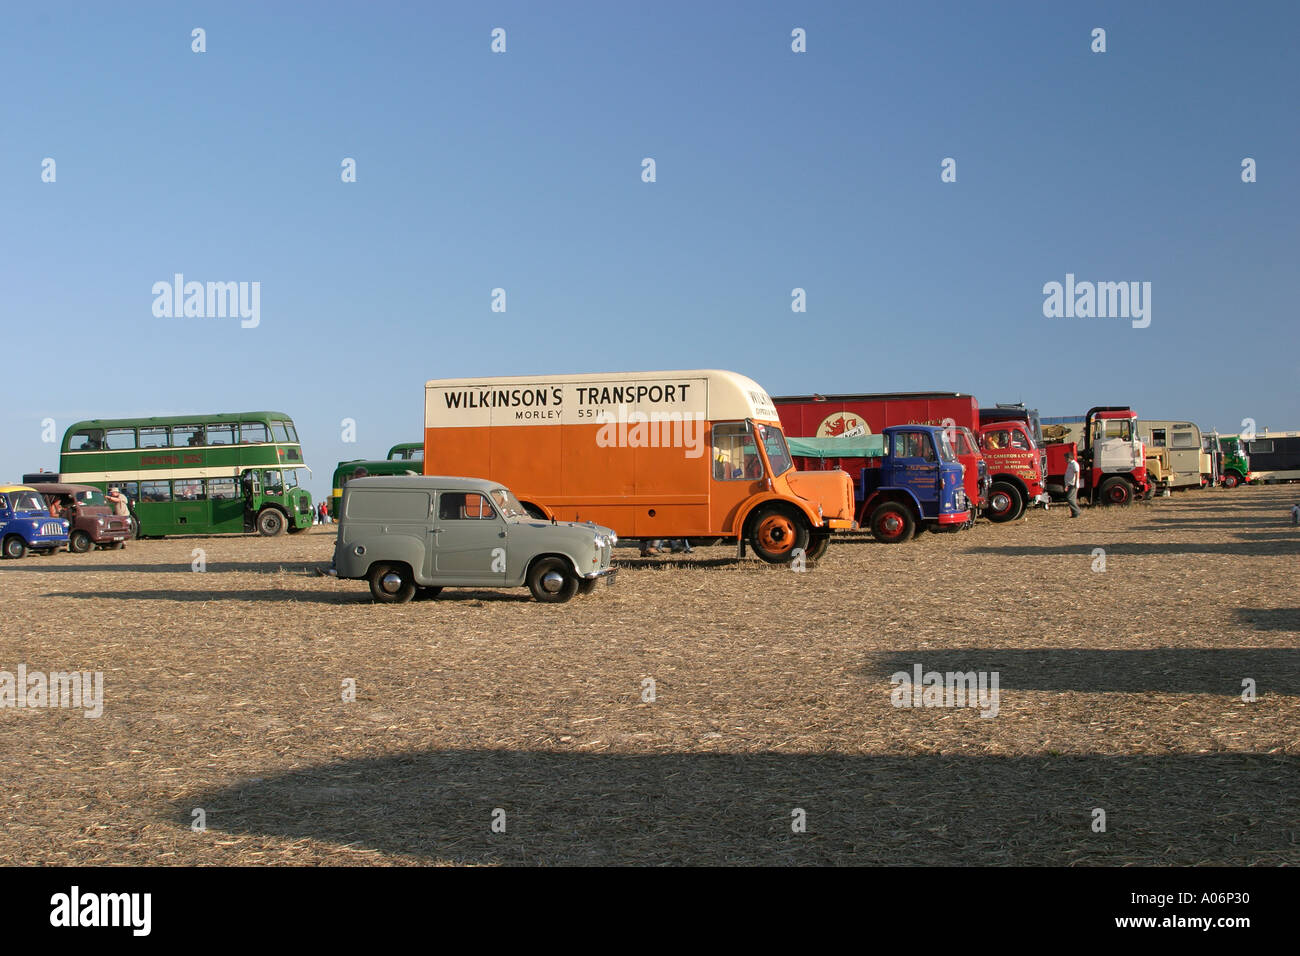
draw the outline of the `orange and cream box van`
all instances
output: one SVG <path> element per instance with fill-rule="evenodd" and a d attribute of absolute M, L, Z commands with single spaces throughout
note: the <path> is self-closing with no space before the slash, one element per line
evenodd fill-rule
<path fill-rule="evenodd" d="M 814 560 L 825 552 L 831 531 L 855 526 L 852 481 L 844 471 L 795 471 L 775 406 L 765 390 L 749 378 L 729 371 L 696 370 L 440 380 L 427 381 L 425 394 L 424 473 L 483 477 L 511 488 L 532 515 L 559 521 L 589 521 L 612 528 L 622 540 L 684 539 L 699 541 L 730 539 L 751 547 L 765 562 L 782 563 L 803 555 Z"/>

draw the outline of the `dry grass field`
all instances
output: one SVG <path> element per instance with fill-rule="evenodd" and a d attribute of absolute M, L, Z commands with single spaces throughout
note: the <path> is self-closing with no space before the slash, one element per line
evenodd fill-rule
<path fill-rule="evenodd" d="M 535 604 L 524 591 L 455 591 L 404 606 L 374 606 L 364 585 L 314 575 L 330 557 L 333 527 L 276 539 L 236 536 L 133 542 L 126 551 L 4 560 L 0 669 L 103 671 L 104 714 L 95 720 L 71 710 L 0 709 L 0 862 L 11 864 L 1279 864 L 1300 862 L 1300 536 L 1286 514 L 1300 487 L 1197 491 L 1068 520 L 1064 507 L 1017 522 L 885 547 L 859 534 L 834 541 L 822 564 L 802 575 L 713 547 L 677 561 L 620 549 L 618 583 L 559 607 Z M 894 708 L 889 675 L 917 664 L 926 670 L 998 672 L 999 712 L 989 719 L 973 708 Z M 206 550 L 207 571 L 191 572 L 192 549 Z M 793 810 L 806 811 L 807 832 L 791 832 Z M 506 832 L 491 832 L 494 808 L 505 810 Z M 1106 810 L 1106 831 L 1093 832 L 1093 808 Z M 206 832 L 191 829 L 194 808 L 204 809 Z M 1256 701 L 1241 698 L 1245 678 L 1257 683 Z M 341 699 L 347 678 L 356 680 L 356 702 Z M 655 701 L 642 701 L 643 679 L 655 681 Z M 1094 548 L 1105 548 L 1105 571 L 1094 571 Z"/>

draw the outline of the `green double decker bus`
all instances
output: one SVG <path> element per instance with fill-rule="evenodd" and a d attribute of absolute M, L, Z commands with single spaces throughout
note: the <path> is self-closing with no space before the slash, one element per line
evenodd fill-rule
<path fill-rule="evenodd" d="M 85 421 L 74 424 L 64 434 L 60 458 L 61 481 L 95 486 L 103 491 L 115 486 L 129 499 L 137 535 L 145 537 L 256 531 L 267 537 L 311 527 L 313 518 L 310 494 L 298 484 L 298 469 L 307 468 L 291 417 L 276 411 L 216 414 Z"/>
<path fill-rule="evenodd" d="M 338 462 L 333 477 L 329 513 L 334 519 L 338 519 L 343 486 L 351 478 L 359 474 L 367 476 L 421 475 L 423 466 L 423 442 L 408 442 L 395 445 L 389 449 L 386 459 L 369 461 L 361 459 Z"/>

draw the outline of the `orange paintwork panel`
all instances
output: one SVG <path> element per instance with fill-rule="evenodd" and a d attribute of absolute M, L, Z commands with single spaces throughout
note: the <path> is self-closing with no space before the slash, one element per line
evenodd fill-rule
<path fill-rule="evenodd" d="M 763 483 L 749 481 L 711 482 L 707 434 L 701 456 L 688 458 L 683 448 L 629 448 L 603 447 L 596 441 L 600 425 L 581 425 L 490 428 L 477 427 L 425 429 L 425 475 L 462 475 L 486 478 L 510 488 L 521 500 L 546 506 L 560 520 L 592 521 L 611 527 L 623 537 L 682 537 L 734 533 L 725 519 Z"/>

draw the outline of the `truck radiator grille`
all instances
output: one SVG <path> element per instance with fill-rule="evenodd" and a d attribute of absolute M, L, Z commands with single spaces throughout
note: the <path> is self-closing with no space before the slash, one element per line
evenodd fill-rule
<path fill-rule="evenodd" d="M 60 524 L 53 522 L 48 522 L 41 525 L 40 534 L 44 536 L 58 536 L 63 534 L 63 529 Z"/>

